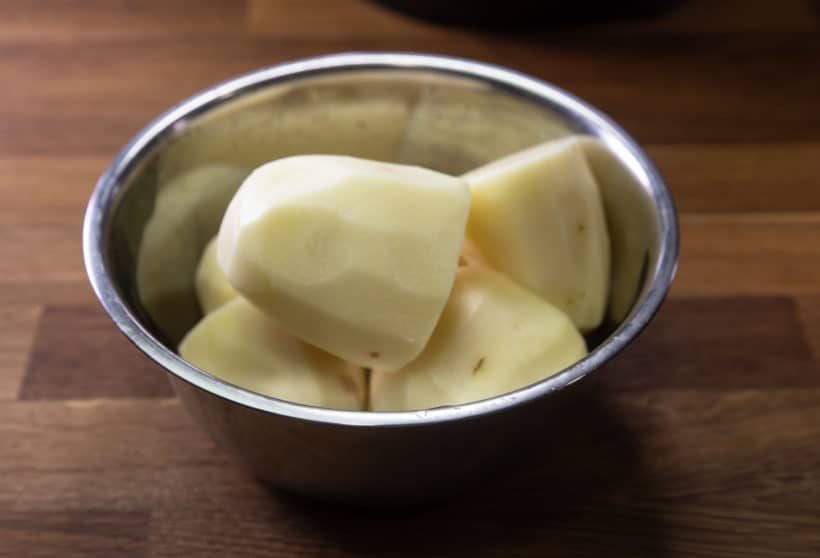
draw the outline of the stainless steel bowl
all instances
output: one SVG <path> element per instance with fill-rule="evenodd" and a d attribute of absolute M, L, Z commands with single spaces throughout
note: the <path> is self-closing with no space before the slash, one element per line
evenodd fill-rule
<path fill-rule="evenodd" d="M 678 231 L 673 201 L 654 165 L 629 136 L 603 114 L 557 87 L 503 68 L 460 59 L 426 55 L 387 53 L 352 53 L 310 59 L 267 68 L 215 86 L 171 109 L 146 127 L 118 155 L 100 179 L 87 207 L 83 235 L 85 263 L 93 288 L 112 320 L 139 349 L 166 370 L 185 407 L 204 429 L 258 477 L 286 490 L 327 498 L 374 502 L 404 502 L 437 495 L 492 463 L 539 428 L 541 444 L 548 443 L 550 429 L 562 428 L 560 409 L 570 401 L 572 392 L 634 339 L 653 317 L 671 285 L 678 254 Z M 527 145 L 573 133 L 589 135 L 609 148 L 596 156 L 613 247 L 613 290 L 608 322 L 588 338 L 592 350 L 588 357 L 553 377 L 518 391 L 474 403 L 415 412 L 351 412 L 308 407 L 258 395 L 214 377 L 182 360 L 173 350 L 180 335 L 199 318 L 192 292 L 191 272 L 204 242 L 217 231 L 213 216 L 205 218 L 196 201 L 212 194 L 188 185 L 176 197 L 179 211 L 160 208 L 175 180 L 189 172 L 212 164 L 247 169 L 276 157 L 301 152 L 341 153 L 420 164 L 456 174 Z M 140 290 L 174 277 L 159 310 L 147 308 Z M 169 218 L 153 256 L 145 250 L 161 212 Z M 197 225 L 197 234 L 188 234 L 185 219 Z M 142 272 L 153 264 L 165 275 Z"/>

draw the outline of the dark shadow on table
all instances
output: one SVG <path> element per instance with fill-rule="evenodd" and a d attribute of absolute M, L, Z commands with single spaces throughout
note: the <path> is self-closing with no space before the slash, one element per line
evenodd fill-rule
<path fill-rule="evenodd" d="M 561 556 L 652 557 L 664 555 L 663 519 L 646 501 L 652 497 L 652 483 L 642 473 L 640 441 L 606 399 L 612 394 L 587 390 L 563 417 L 565 426 L 536 449 L 521 450 L 491 474 L 475 482 L 461 494 L 442 503 L 406 510 L 366 510 L 313 501 L 272 491 L 272 495 L 285 509 L 294 525 L 343 555 L 408 556 Z"/>
<path fill-rule="evenodd" d="M 497 32 L 563 28 L 582 24 L 651 19 L 656 18 L 681 4 L 685 0 L 624 0 L 593 5 L 581 2 L 551 2 L 543 0 L 502 0 L 478 2 L 471 0 L 372 0 L 378 4 L 408 16 L 436 24 L 460 26 Z"/>

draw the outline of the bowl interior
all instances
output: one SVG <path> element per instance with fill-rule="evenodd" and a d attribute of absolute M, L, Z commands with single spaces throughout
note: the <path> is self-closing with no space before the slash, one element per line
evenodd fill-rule
<path fill-rule="evenodd" d="M 616 129 L 614 136 L 607 120 L 592 121 L 563 104 L 499 82 L 444 71 L 401 68 L 369 70 L 342 68 L 333 71 L 258 82 L 174 118 L 149 143 L 121 177 L 109 220 L 103 256 L 108 273 L 126 308 L 157 341 L 173 352 L 183 335 L 202 317 L 193 290 L 193 274 L 203 248 L 216 233 L 224 211 L 235 190 L 254 167 L 282 156 L 309 153 L 343 154 L 422 166 L 457 175 L 504 155 L 544 141 L 578 133 L 600 140 L 585 142 L 588 159 L 602 189 L 612 245 L 612 289 L 607 321 L 587 338 L 591 351 L 611 337 L 637 307 L 659 266 L 663 240 L 660 229 L 657 187 L 634 157 L 634 146 Z"/>

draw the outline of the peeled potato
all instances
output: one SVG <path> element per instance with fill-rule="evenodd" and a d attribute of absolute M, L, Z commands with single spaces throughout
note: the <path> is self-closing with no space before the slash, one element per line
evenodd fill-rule
<path fill-rule="evenodd" d="M 452 293 L 431 340 L 418 358 L 397 373 L 374 371 L 371 378 L 370 405 L 373 411 L 402 411 L 461 404 L 500 395 L 540 381 L 571 365 L 586 355 L 585 342 L 565 313 L 491 268 L 479 267 L 461 267 L 458 272 Z"/>
<path fill-rule="evenodd" d="M 246 169 L 223 165 L 207 165 L 188 171 L 160 187 L 152 214 L 146 223 L 139 249 L 136 274 L 138 293 L 143 306 L 157 325 L 172 343 L 176 344 L 199 317 L 200 311 L 194 291 L 194 275 L 203 249 L 216 233 L 228 203 L 248 173 Z"/>
<path fill-rule="evenodd" d="M 224 273 L 218 265 L 216 257 L 216 236 L 205 249 L 201 257 L 195 273 L 195 288 L 198 300 L 203 314 L 206 315 L 239 296 L 237 292 L 230 283 Z"/>
<path fill-rule="evenodd" d="M 243 298 L 236 298 L 209 314 L 192 329 L 180 344 L 179 353 L 185 360 L 214 376 L 243 388 L 283 400 L 312 406 L 348 410 L 363 410 L 365 398 L 365 378 L 362 370 L 298 340 L 288 334 Z"/>
<path fill-rule="evenodd" d="M 576 137 L 539 145 L 498 160 L 464 175 L 471 188 L 472 205 L 468 226 L 468 236 L 482 255 L 492 266 L 538 294 L 569 315 L 580 330 L 589 332 L 602 322 L 607 302 L 610 274 L 610 255 L 609 238 L 599 189 Z"/>
<path fill-rule="evenodd" d="M 418 355 L 430 337 L 452 286 L 470 205 L 469 192 L 463 180 L 425 169 L 345 157 L 316 155 L 281 159 L 258 168 L 246 180 L 230 204 L 220 228 L 217 249 L 218 262 L 234 288 L 297 337 L 357 365 L 395 371 Z"/>

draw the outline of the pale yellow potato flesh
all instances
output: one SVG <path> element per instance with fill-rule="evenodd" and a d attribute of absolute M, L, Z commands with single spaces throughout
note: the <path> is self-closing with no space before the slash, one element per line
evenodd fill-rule
<path fill-rule="evenodd" d="M 136 280 L 139 297 L 144 308 L 171 343 L 176 344 L 199 318 L 200 310 L 194 291 L 194 276 L 202 251 L 218 230 L 224 213 L 232 197 L 248 173 L 247 169 L 224 165 L 206 165 L 189 171 L 160 186 L 152 213 L 144 228 L 137 258 Z"/>
<path fill-rule="evenodd" d="M 242 388 L 275 398 L 311 406 L 347 410 L 364 410 L 366 388 L 364 371 L 298 340 L 286 332 L 246 300 L 236 298 L 207 315 L 185 337 L 179 347 L 180 356 L 195 366 L 216 377 Z"/>
<path fill-rule="evenodd" d="M 577 139 L 573 137 L 539 145 L 503 158 L 463 175 L 471 188 L 472 204 L 467 233 L 472 242 L 490 265 L 535 292 L 570 316 L 580 331 L 589 331 L 601 324 L 607 304 L 610 275 L 610 247 L 605 215 L 598 186 Z"/>
<path fill-rule="evenodd" d="M 425 169 L 338 156 L 313 155 L 281 159 L 257 168 L 242 185 L 225 214 L 218 237 L 217 260 L 234 288 L 298 338 L 359 366 L 397 370 L 417 356 L 427 343 L 451 289 L 456 270 L 470 204 L 469 190 L 463 180 Z"/>
<path fill-rule="evenodd" d="M 461 267 L 458 272 L 450 299 L 430 341 L 419 357 L 397 373 L 372 372 L 370 388 L 370 409 L 376 411 L 403 411 L 462 404 L 495 396 L 527 386 L 555 374 L 584 357 L 587 351 L 584 340 L 567 315 L 535 294 L 520 286 L 497 271 L 484 267 Z"/>
<path fill-rule="evenodd" d="M 218 265 L 216 257 L 216 235 L 205 249 L 201 257 L 195 273 L 195 290 L 203 315 L 206 315 L 239 296 L 238 292 L 234 289 L 221 269 Z"/>

